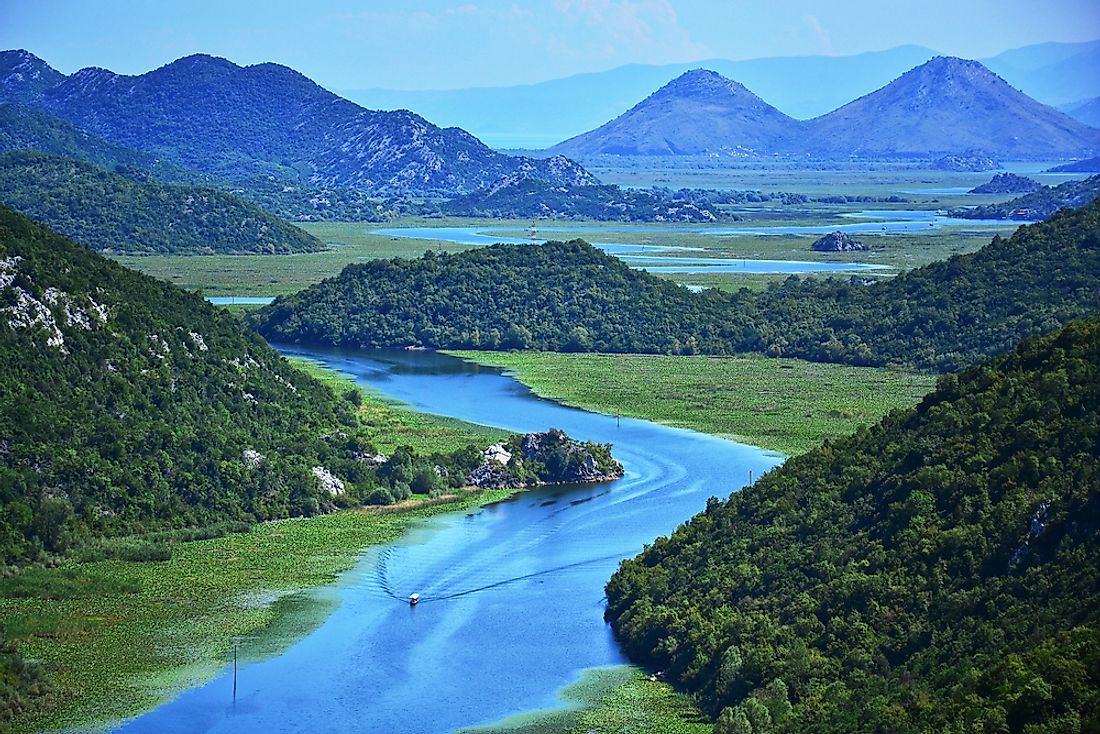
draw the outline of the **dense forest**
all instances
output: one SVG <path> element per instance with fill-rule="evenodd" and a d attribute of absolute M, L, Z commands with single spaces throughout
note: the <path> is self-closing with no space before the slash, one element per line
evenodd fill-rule
<path fill-rule="evenodd" d="M 0 456 L 0 565 L 100 547 L 101 538 L 316 513 L 351 504 L 379 504 L 461 485 L 483 459 L 476 446 L 449 456 L 421 456 L 400 447 L 391 457 L 379 457 L 364 439 L 356 418 L 357 390 L 340 397 L 291 366 L 238 319 L 173 286 L 126 269 L 9 210 L 0 209 Z M 520 476 L 556 480 L 540 463 L 518 470 Z"/>
<path fill-rule="evenodd" d="M 716 733 L 1003 732 L 1031 734 L 1100 731 L 1100 473 L 1100 317 L 1073 323 L 1051 337 L 1026 341 L 1008 355 L 948 377 L 917 408 L 888 415 L 880 424 L 790 460 L 723 502 L 713 498 L 703 512 L 623 565 L 608 584 L 608 617 L 627 652 L 693 693 L 717 719 Z"/>
<path fill-rule="evenodd" d="M 359 347 L 426 347 L 653 353 L 731 353 L 748 351 L 862 365 L 908 365 L 944 371 L 956 370 L 1007 350 L 1025 336 L 1050 333 L 1066 322 L 1100 309 L 1100 202 L 1076 211 L 1060 213 L 1047 222 L 1020 228 L 1010 239 L 998 237 L 975 254 L 956 256 L 875 284 L 857 278 L 824 280 L 791 278 L 761 293 L 724 294 L 712 289 L 697 294 L 628 266 L 579 240 L 534 245 L 496 245 L 451 255 L 426 254 L 422 259 L 379 261 L 347 267 L 340 275 L 276 301 L 250 317 L 261 332 L 273 340 Z"/>
<path fill-rule="evenodd" d="M 1100 176 L 1093 176 L 1082 180 L 1071 180 L 1054 187 L 1042 187 L 1035 191 L 1015 198 L 1006 202 L 953 210 L 951 214 L 956 217 L 974 219 L 1005 219 L 1016 216 L 1016 212 L 1024 212 L 1018 216 L 1028 219 L 1045 219 L 1061 208 L 1077 208 L 1086 205 L 1100 197 Z"/>
<path fill-rule="evenodd" d="M 212 188 L 158 183 L 139 169 L 104 170 L 93 165 L 50 154 L 28 151 L 0 154 L 0 201 L 93 249 L 132 254 L 176 253 L 185 254 L 283 254 L 321 250 L 324 245 L 310 234 L 230 194 Z"/>

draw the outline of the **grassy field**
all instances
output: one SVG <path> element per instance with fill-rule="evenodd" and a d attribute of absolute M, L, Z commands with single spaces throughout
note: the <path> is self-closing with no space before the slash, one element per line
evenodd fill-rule
<path fill-rule="evenodd" d="M 450 352 L 485 365 L 506 367 L 538 394 L 574 406 L 610 414 L 620 414 L 719 435 L 789 455 L 801 453 L 820 444 L 824 439 L 849 434 L 859 426 L 874 422 L 893 409 L 913 406 L 934 387 L 934 376 L 874 368 L 865 368 L 754 356 L 728 357 L 479 352 Z"/>
<path fill-rule="evenodd" d="M 461 730 L 461 734 L 711 734 L 713 726 L 698 712 L 686 698 L 676 693 L 666 683 L 653 681 L 631 665 L 587 670 L 581 679 L 561 692 L 562 707 L 518 715 L 492 725 Z"/>
<path fill-rule="evenodd" d="M 246 660 L 274 655 L 318 625 L 334 606 L 336 597 L 322 587 L 356 562 L 365 547 L 395 541 L 414 524 L 436 514 L 460 510 L 503 499 L 510 491 L 471 492 L 431 501 L 260 524 L 247 533 L 173 545 L 171 560 L 156 562 L 101 561 L 31 569 L 20 575 L 0 578 L 0 619 L 7 637 L 17 641 L 24 656 L 41 663 L 56 686 L 49 710 L 13 722 L 15 732 L 109 723 L 151 707 L 217 673 L 226 662 L 233 635 L 249 636 L 241 651 Z M 450 451 L 472 443 L 488 445 L 503 432 L 459 421 L 410 412 L 366 392 L 360 414 L 381 451 L 404 443 L 422 451 Z M 344 377 L 300 360 L 298 364 L 340 391 L 354 387 Z"/>

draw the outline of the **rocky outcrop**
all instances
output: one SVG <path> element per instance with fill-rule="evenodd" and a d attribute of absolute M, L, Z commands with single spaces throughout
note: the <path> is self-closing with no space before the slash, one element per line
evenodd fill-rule
<path fill-rule="evenodd" d="M 1001 164 L 982 152 L 968 152 L 963 154 L 945 155 L 931 162 L 927 167 L 932 170 L 963 172 L 981 172 L 1003 168 Z"/>
<path fill-rule="evenodd" d="M 1021 194 L 1033 192 L 1042 188 L 1042 184 L 1030 178 L 1012 173 L 1001 173 L 996 175 L 988 182 L 970 190 L 970 194 Z"/>
<path fill-rule="evenodd" d="M 530 433 L 493 445 L 484 452 L 484 461 L 467 476 L 468 484 L 481 488 L 516 488 L 546 484 L 571 483 L 591 483 L 607 481 L 621 477 L 624 469 L 611 455 L 609 445 L 577 442 L 563 432 L 552 429 L 546 432 Z"/>
<path fill-rule="evenodd" d="M 845 233 L 841 231 L 835 231 L 824 236 L 813 243 L 812 250 L 820 252 L 837 252 L 862 251 L 867 249 L 864 244 L 851 238 Z"/>

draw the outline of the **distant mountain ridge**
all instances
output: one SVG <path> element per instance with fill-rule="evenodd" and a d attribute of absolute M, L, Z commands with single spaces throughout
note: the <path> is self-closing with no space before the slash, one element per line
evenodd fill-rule
<path fill-rule="evenodd" d="M 664 86 L 622 115 L 598 128 L 552 147 L 550 151 L 567 155 L 615 154 L 620 155 L 677 155 L 732 151 L 764 153 L 790 148 L 799 126 L 798 122 L 765 102 L 741 84 L 706 69 L 694 69 L 683 74 Z"/>
<path fill-rule="evenodd" d="M 438 127 L 408 111 L 378 112 L 365 109 L 326 90 L 290 68 L 270 63 L 242 67 L 224 59 L 196 53 L 139 76 L 124 76 L 99 68 L 86 68 L 64 78 L 43 62 L 24 51 L 0 52 L 0 102 L 24 102 L 55 115 L 111 142 L 149 153 L 189 169 L 231 178 L 268 175 L 293 183 L 386 192 L 451 195 L 469 192 L 511 173 L 530 173 L 555 184 L 597 183 L 593 176 L 572 161 L 524 159 L 494 152 L 463 129 Z"/>
<path fill-rule="evenodd" d="M 715 153 L 792 156 L 825 159 L 922 159 L 977 153 L 1004 159 L 1054 159 L 1086 156 L 1100 150 L 1100 132 L 1024 95 L 978 62 L 950 57 L 937 57 L 909 71 L 877 90 L 814 120 L 800 121 L 784 115 L 737 83 L 708 70 L 686 72 L 608 124 L 549 148 L 551 152 L 581 157 L 601 155 L 673 155 Z"/>
<path fill-rule="evenodd" d="M 955 153 L 967 150 L 981 150 L 997 158 L 1050 158 L 1069 157 L 1100 149 L 1100 133 L 1021 93 L 977 61 L 949 57 L 937 57 L 907 72 L 886 86 L 808 123 L 809 137 L 807 148 L 815 154 L 913 157 Z"/>
<path fill-rule="evenodd" d="M 776 57 L 744 60 L 710 59 L 663 65 L 635 64 L 520 86 L 440 90 L 348 89 L 339 93 L 372 109 L 411 109 L 440 124 L 461 126 L 496 148 L 544 148 L 600 126 L 687 70 L 703 67 L 739 81 L 786 114 L 803 121 L 825 114 L 888 83 L 906 71 L 935 57 L 940 52 L 926 47 L 907 45 L 884 50 L 843 56 Z M 1015 87 L 1044 104 L 1059 105 L 1100 96 L 1100 77 L 1095 57 L 1100 41 L 1081 43 L 1044 43 L 1008 51 L 980 61 Z"/>

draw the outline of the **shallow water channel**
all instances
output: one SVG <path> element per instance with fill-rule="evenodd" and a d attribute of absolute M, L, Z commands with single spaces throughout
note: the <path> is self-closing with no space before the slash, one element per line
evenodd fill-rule
<path fill-rule="evenodd" d="M 625 465 L 626 477 L 601 485 L 543 487 L 477 511 L 447 514 L 425 523 L 399 544 L 372 549 L 335 585 L 315 593 L 338 596 L 339 606 L 317 629 L 277 657 L 239 667 L 235 702 L 231 670 L 118 729 L 123 732 L 444 732 L 558 704 L 557 693 L 588 668 L 624 663 L 604 618 L 604 584 L 620 562 L 702 509 L 709 495 L 723 496 L 782 461 L 779 455 L 702 434 L 568 408 L 537 397 L 508 375 L 432 352 L 342 351 L 283 347 L 284 353 L 312 357 L 420 410 L 523 432 L 558 427 L 577 438 L 613 443 L 615 456 Z M 415 591 L 423 596 L 420 605 L 411 608 L 404 599 Z"/>

